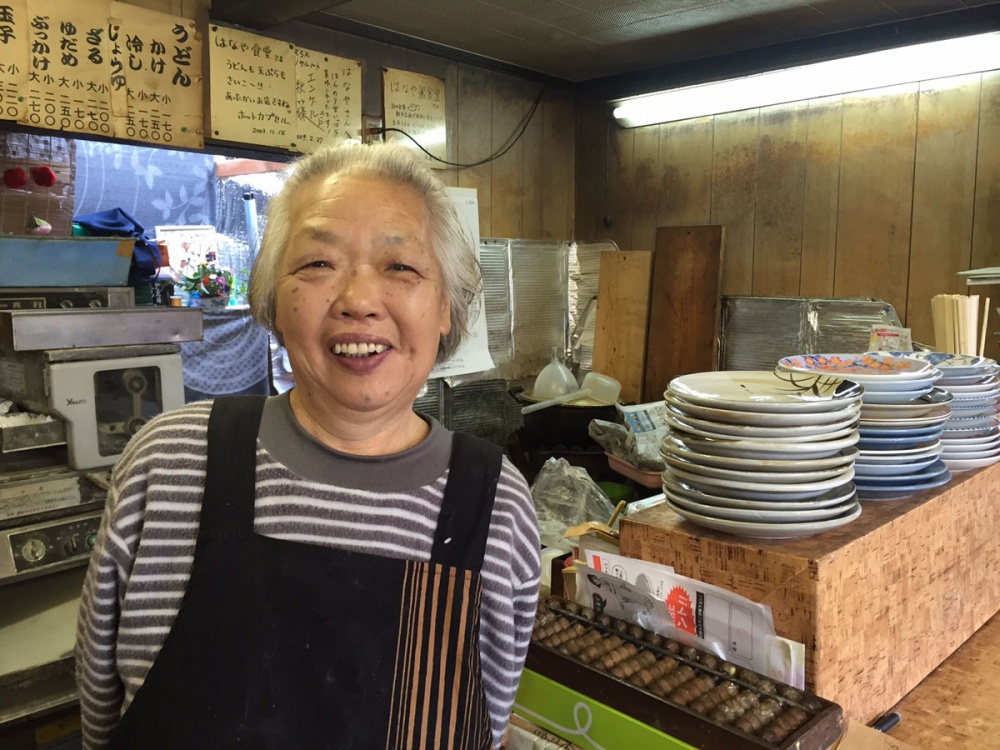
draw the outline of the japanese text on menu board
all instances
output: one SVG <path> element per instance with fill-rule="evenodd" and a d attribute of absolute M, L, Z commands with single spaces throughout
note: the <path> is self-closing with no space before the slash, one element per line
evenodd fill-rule
<path fill-rule="evenodd" d="M 20 118 L 24 109 L 23 104 L 26 93 L 29 53 L 27 6 L 26 0 L 6 0 L 0 7 L 0 117 L 13 120 Z"/>
<path fill-rule="evenodd" d="M 439 159 L 446 159 L 446 135 L 445 84 L 441 79 L 400 70 L 388 69 L 383 72 L 385 123 L 386 128 L 397 128 L 408 134 L 427 151 Z M 387 138 L 414 147 L 413 141 L 398 133 L 387 133 Z"/>
<path fill-rule="evenodd" d="M 198 148 L 203 147 L 202 43 L 194 22 L 119 2 L 113 2 L 109 36 L 111 63 L 112 104 L 115 117 L 115 134 L 120 137 L 170 145 Z"/>
<path fill-rule="evenodd" d="M 298 150 L 310 151 L 322 145 L 360 139 L 361 117 L 361 62 L 334 56 L 302 48 L 296 47 L 296 142 Z"/>
<path fill-rule="evenodd" d="M 0 116 L 38 127 L 198 148 L 202 147 L 202 109 L 201 42 L 192 21 L 108 0 L 76 0 L 72 4 L 59 0 L 0 0 L 0 105 Z"/>

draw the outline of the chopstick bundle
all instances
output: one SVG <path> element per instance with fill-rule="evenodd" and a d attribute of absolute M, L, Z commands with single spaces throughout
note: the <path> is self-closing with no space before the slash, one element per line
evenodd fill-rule
<path fill-rule="evenodd" d="M 979 334 L 979 295 L 940 294 L 931 298 L 936 347 L 939 351 L 953 353 L 971 355 L 981 354 L 985 343 L 985 327 L 989 303 L 988 298 L 983 317 L 983 332 Z"/>

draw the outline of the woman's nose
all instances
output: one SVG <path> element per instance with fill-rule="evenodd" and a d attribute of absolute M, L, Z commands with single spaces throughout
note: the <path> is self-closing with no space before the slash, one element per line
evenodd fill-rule
<path fill-rule="evenodd" d="M 372 270 L 354 268 L 346 275 L 334 301 L 333 311 L 336 316 L 347 318 L 353 318 L 380 317 L 384 309 L 379 281 L 376 274 Z"/>

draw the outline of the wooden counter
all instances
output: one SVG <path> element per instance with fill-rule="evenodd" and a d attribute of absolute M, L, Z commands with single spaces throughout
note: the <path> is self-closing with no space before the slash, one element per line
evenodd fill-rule
<path fill-rule="evenodd" d="M 863 503 L 864 511 L 856 521 L 836 530 L 804 539 L 775 541 L 743 539 L 688 524 L 663 505 L 626 517 L 621 524 L 622 554 L 673 566 L 678 573 L 729 589 L 771 606 L 778 634 L 806 644 L 806 681 L 808 689 L 841 705 L 849 717 L 867 723 L 890 709 L 999 610 L 1000 602 L 1000 464 L 975 472 L 959 474 L 949 485 L 901 500 Z"/>

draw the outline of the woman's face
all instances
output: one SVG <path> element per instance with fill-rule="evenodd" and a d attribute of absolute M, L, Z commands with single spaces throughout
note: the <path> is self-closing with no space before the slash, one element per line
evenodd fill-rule
<path fill-rule="evenodd" d="M 291 234 L 279 267 L 276 301 L 276 328 L 282 336 L 299 387 L 307 398 L 332 410 L 394 415 L 410 409 L 435 362 L 440 337 L 450 331 L 450 306 L 444 291 L 441 267 L 431 243 L 429 217 L 424 201 L 413 188 L 370 176 L 333 176 L 303 187 L 291 205 Z"/>

